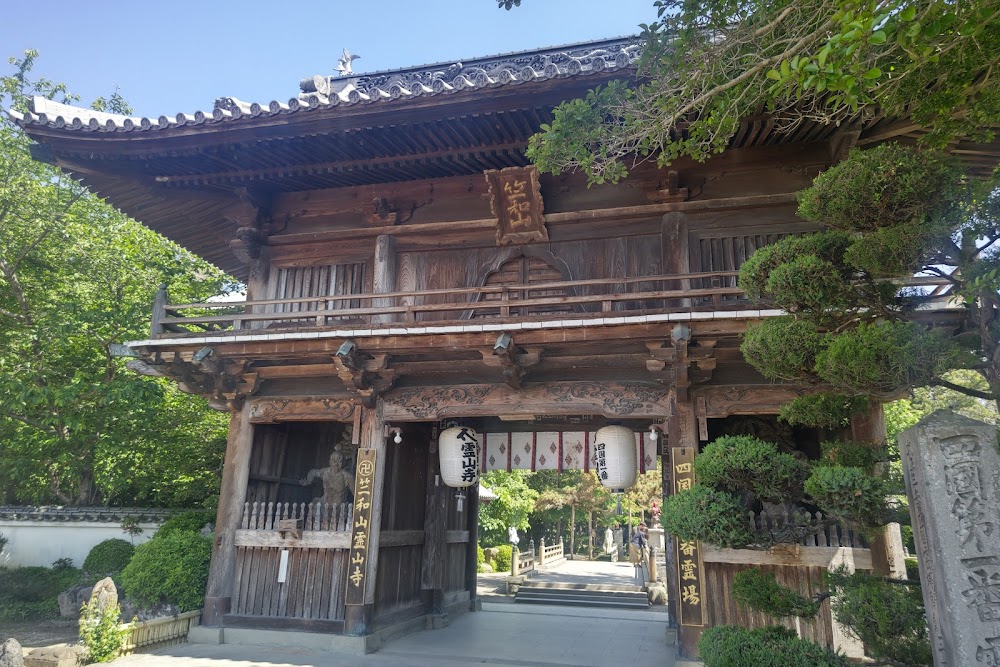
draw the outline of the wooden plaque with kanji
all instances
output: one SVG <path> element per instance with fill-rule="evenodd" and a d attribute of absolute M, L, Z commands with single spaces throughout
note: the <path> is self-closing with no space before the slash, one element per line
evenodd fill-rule
<path fill-rule="evenodd" d="M 533 166 L 528 167 L 512 167 L 499 170 L 489 170 L 484 172 L 488 187 L 488 196 L 493 214 L 497 220 L 497 245 L 530 243 L 536 241 L 548 241 L 548 235 L 543 216 L 543 202 L 540 191 L 538 170 Z"/>

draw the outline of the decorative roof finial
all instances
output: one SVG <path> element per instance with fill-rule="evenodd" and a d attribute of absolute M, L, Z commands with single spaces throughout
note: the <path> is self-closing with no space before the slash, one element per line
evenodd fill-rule
<path fill-rule="evenodd" d="M 343 76 L 348 76 L 353 74 L 352 63 L 353 60 L 360 58 L 360 56 L 352 53 L 346 48 L 344 48 L 343 53 L 338 63 L 336 70 Z"/>

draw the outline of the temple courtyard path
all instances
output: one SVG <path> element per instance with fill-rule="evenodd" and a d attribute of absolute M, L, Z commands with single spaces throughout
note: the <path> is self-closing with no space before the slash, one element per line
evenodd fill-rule
<path fill-rule="evenodd" d="M 428 667 L 432 666 L 491 665 L 619 667 L 624 664 L 639 667 L 672 667 L 675 647 L 667 644 L 666 615 L 656 612 L 484 603 L 483 611 L 459 615 L 444 629 L 419 631 L 389 642 L 377 653 L 362 656 L 290 647 L 231 645 L 184 644 L 119 659 L 110 664 L 118 666 L 213 667 L 291 667 L 349 665 Z"/>

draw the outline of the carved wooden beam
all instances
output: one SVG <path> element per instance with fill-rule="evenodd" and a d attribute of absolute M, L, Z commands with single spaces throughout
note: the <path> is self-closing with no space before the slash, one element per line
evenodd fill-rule
<path fill-rule="evenodd" d="M 351 424 L 360 413 L 359 404 L 355 397 L 337 397 L 265 398 L 255 398 L 250 400 L 250 414 L 249 418 L 251 423 L 274 423 L 286 421 L 337 421 Z"/>
<path fill-rule="evenodd" d="M 722 418 L 734 415 L 775 415 L 785 405 L 804 393 L 804 388 L 786 385 L 742 385 L 737 386 L 701 387 L 694 390 L 695 398 L 704 398 L 704 403 L 696 402 L 696 410 L 703 410 L 705 418 Z"/>
<path fill-rule="evenodd" d="M 359 351 L 354 342 L 349 340 L 344 343 L 333 358 L 339 376 L 346 386 L 361 398 L 362 404 L 366 407 L 373 407 L 380 394 L 390 388 L 394 384 L 396 376 L 395 370 L 388 368 L 389 358 L 388 354 L 369 355 Z"/>
<path fill-rule="evenodd" d="M 665 203 L 686 201 L 689 196 L 689 191 L 687 187 L 679 187 L 679 173 L 675 170 L 668 170 L 666 182 L 662 184 L 660 188 L 652 192 L 647 193 L 647 198 L 656 203 Z"/>
<path fill-rule="evenodd" d="M 527 350 L 518 346 L 509 333 L 501 333 L 493 347 L 480 350 L 484 363 L 488 366 L 502 369 L 504 380 L 507 385 L 517 390 L 521 389 L 523 377 L 527 369 L 538 364 L 541 358 L 541 350 L 536 348 Z"/>

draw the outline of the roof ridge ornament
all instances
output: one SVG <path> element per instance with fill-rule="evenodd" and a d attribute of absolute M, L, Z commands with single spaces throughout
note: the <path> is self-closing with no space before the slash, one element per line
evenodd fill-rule
<path fill-rule="evenodd" d="M 346 77 L 354 74 L 352 66 L 353 60 L 359 59 L 361 56 L 350 52 L 347 48 L 344 48 L 342 55 L 338 62 L 336 69 L 340 74 L 342 76 Z"/>

